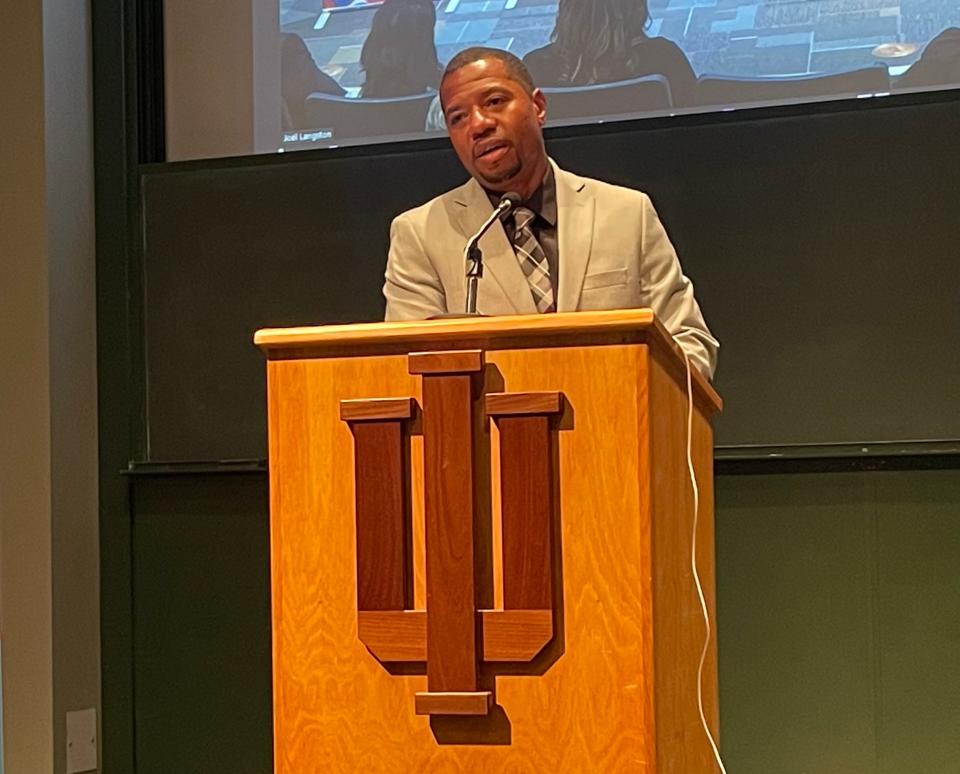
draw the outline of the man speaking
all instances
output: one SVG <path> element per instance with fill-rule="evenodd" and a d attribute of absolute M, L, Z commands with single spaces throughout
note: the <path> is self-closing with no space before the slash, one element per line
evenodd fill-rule
<path fill-rule="evenodd" d="M 412 320 L 465 311 L 467 294 L 464 246 L 491 216 L 504 196 L 514 205 L 503 223 L 495 222 L 479 241 L 485 272 L 477 287 L 476 308 L 481 315 L 523 314 L 644 307 L 650 307 L 700 371 L 710 378 L 714 371 L 718 344 L 703 321 L 690 280 L 683 275 L 675 251 L 648 197 L 640 192 L 569 174 L 547 157 L 542 132 L 547 107 L 544 95 L 536 88 L 522 62 L 507 51 L 472 47 L 457 54 L 446 67 L 440 85 L 440 100 L 452 144 L 471 181 L 397 217 L 393 222 L 384 289 L 387 320 Z"/>

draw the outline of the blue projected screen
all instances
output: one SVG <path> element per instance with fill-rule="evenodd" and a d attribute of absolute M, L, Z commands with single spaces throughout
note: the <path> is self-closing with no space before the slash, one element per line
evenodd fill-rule
<path fill-rule="evenodd" d="M 960 18 L 957 0 L 798 0 L 783 2 L 748 0 L 650 0 L 649 6 L 628 0 L 444 0 L 424 9 L 429 0 L 280 0 L 280 21 L 284 52 L 284 146 L 291 148 L 330 144 L 337 145 L 443 131 L 442 116 L 429 95 L 437 86 L 432 73 L 409 78 L 377 76 L 380 69 L 414 69 L 417 46 L 441 67 L 462 48 L 479 45 L 506 49 L 523 59 L 548 97 L 548 117 L 563 124 L 882 94 L 894 91 L 954 87 L 960 83 Z M 602 27 L 623 27 L 623 8 L 630 5 L 637 32 L 624 54 L 633 60 L 621 66 L 593 50 L 573 51 L 571 41 L 614 39 L 615 32 Z M 602 19 L 590 35 L 583 34 L 584 19 Z M 413 31 L 417 25 L 432 27 L 432 36 Z M 378 16 L 385 24 L 376 36 Z M 379 91 L 368 86 L 379 77 Z M 303 79 L 296 89 L 291 78 Z"/>
<path fill-rule="evenodd" d="M 461 49 L 480 45 L 506 49 L 522 59 L 547 97 L 548 124 L 564 125 L 944 89 L 960 87 L 960 4 L 955 0 L 279 0 L 279 5 L 238 6 L 236 14 L 225 16 L 217 4 L 197 4 L 192 0 L 165 0 L 168 147 L 173 159 L 359 144 L 441 135 L 445 130 L 436 92 L 443 66 Z"/>

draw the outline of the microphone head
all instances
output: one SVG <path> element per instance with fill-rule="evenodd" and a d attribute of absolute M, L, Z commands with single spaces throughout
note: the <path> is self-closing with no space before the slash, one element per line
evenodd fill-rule
<path fill-rule="evenodd" d="M 507 217 L 515 207 L 522 203 L 522 198 L 515 192 L 506 192 L 501 197 L 498 206 L 500 220 L 505 222 Z"/>
<path fill-rule="evenodd" d="M 522 201 L 521 196 L 515 192 L 505 192 L 501 198 L 499 204 L 502 205 L 509 203 L 511 209 L 519 205 Z"/>

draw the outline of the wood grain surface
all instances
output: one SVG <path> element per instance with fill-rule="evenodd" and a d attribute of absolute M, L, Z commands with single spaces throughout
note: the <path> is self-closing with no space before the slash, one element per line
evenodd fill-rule
<path fill-rule="evenodd" d="M 343 421 L 352 422 L 394 419 L 406 419 L 412 417 L 415 407 L 415 402 L 410 398 L 375 398 L 373 399 L 365 399 L 345 400 L 341 402 L 340 416 Z"/>
<path fill-rule="evenodd" d="M 693 532 L 693 492 L 690 485 L 686 453 L 687 407 L 686 385 L 674 379 L 675 363 L 663 362 L 663 358 L 649 357 L 650 431 L 647 441 L 641 440 L 641 453 L 649 456 L 653 559 L 655 664 L 671 664 L 669 669 L 655 669 L 654 692 L 657 729 L 658 773 L 716 772 L 714 759 L 705 738 L 695 699 L 697 670 L 706 632 L 696 591 L 691 560 Z M 692 453 L 700 495 L 700 504 L 697 534 L 697 564 L 712 624 L 712 635 L 704 668 L 703 695 L 705 715 L 716 739 L 719 727 L 716 648 L 715 561 L 713 503 L 713 439 L 711 426 L 695 410 L 693 418 Z"/>
<path fill-rule="evenodd" d="M 408 373 L 406 355 L 273 360 L 268 364 L 274 672 L 275 771 L 279 774 L 379 772 L 456 773 L 712 772 L 706 741 L 689 718 L 697 717 L 694 675 L 702 630 L 683 552 L 689 545 L 689 485 L 678 471 L 676 414 L 686 406 L 674 364 L 665 367 L 642 345 L 602 345 L 487 350 L 485 377 L 500 392 L 562 391 L 568 403 L 556 441 L 559 474 L 557 551 L 562 577 L 559 642 L 525 669 L 486 665 L 478 689 L 495 691 L 496 706 L 488 718 L 457 718 L 454 726 L 414 714 L 414 695 L 427 690 L 427 677 L 384 668 L 357 638 L 353 462 L 353 438 L 338 416 L 341 399 L 422 396 L 420 377 Z M 712 509 L 709 424 L 699 417 L 693 428 L 702 499 L 698 550 L 708 598 L 713 606 Z M 422 439 L 411 438 L 414 581 L 414 603 L 420 607 L 424 601 Z M 712 654 L 704 681 L 711 719 L 716 719 L 716 661 Z M 499 483 L 498 434 L 493 428 L 478 439 L 493 444 L 491 485 Z M 492 586 L 502 583 L 497 550 L 493 550 Z M 499 507 L 494 506 L 491 541 L 499 540 Z M 495 589 L 477 588 L 477 596 L 497 597 Z"/>
<path fill-rule="evenodd" d="M 432 692 L 471 692 L 477 689 L 478 660 L 477 597 L 475 592 L 474 445 L 474 377 L 470 374 L 436 373 L 431 367 L 422 379 L 424 452 L 427 645 L 428 690 Z M 471 365 L 444 359 L 445 367 L 457 368 Z M 410 371 L 415 372 L 414 357 L 410 358 Z M 454 361 L 469 359 L 458 353 Z M 440 360 L 432 355 L 423 355 L 432 360 Z M 479 353 L 475 359 L 479 366 Z"/>
<path fill-rule="evenodd" d="M 430 345 L 446 341 L 461 341 L 477 332 L 497 336 L 504 334 L 554 338 L 560 335 L 574 333 L 630 330 L 652 326 L 656 317 L 651 309 L 630 309 L 551 314 L 501 315 L 493 317 L 453 318 L 430 320 L 265 329 L 257 331 L 254 338 L 255 344 L 266 349 L 338 346 L 345 343 L 362 346 L 390 341 L 399 341 L 406 345 L 412 338 Z"/>
<path fill-rule="evenodd" d="M 554 391 L 540 391 L 542 392 L 492 393 L 485 396 L 486 411 L 489 416 L 497 417 L 508 416 L 539 415 L 552 415 L 560 413 L 562 409 L 562 395 Z"/>
<path fill-rule="evenodd" d="M 552 610 L 554 604 L 553 585 L 553 546 L 554 498 L 553 458 L 551 446 L 551 415 L 496 416 L 500 443 L 501 536 L 502 547 L 503 605 L 505 609 L 535 609 Z"/>
<path fill-rule="evenodd" d="M 478 691 L 476 692 L 418 692 L 415 696 L 415 712 L 419 715 L 453 715 L 472 716 L 488 714 L 493 705 L 493 696 L 491 691 Z"/>
<path fill-rule="evenodd" d="M 649 308 L 503 316 L 265 329 L 256 332 L 254 341 L 273 359 L 336 358 L 344 356 L 402 354 L 415 350 L 463 350 L 469 348 L 489 349 L 549 347 L 562 337 L 566 346 L 585 346 L 646 343 L 653 350 L 673 356 L 667 360 L 674 368 L 675 379 L 682 380 L 682 354 L 680 348 Z M 697 387 L 695 398 L 706 415 L 711 416 L 722 407 L 722 401 L 705 377 L 695 370 L 692 378 Z"/>
<path fill-rule="evenodd" d="M 359 610 L 402 610 L 409 604 L 407 564 L 408 510 L 406 479 L 409 473 L 404 461 L 407 453 L 407 439 L 402 420 L 351 422 L 355 448 L 355 501 L 357 548 L 357 601 Z"/>
<path fill-rule="evenodd" d="M 493 662 L 527 662 L 535 658 L 553 638 L 553 616 L 551 610 L 478 610 L 482 660 Z M 365 645 L 378 660 L 386 663 L 413 662 L 425 665 L 427 658 L 427 629 L 426 610 L 367 610 L 358 612 L 358 635 Z"/>
<path fill-rule="evenodd" d="M 467 350 L 463 351 L 419 352 L 411 353 L 409 357 L 409 370 L 411 374 L 452 374 L 475 373 L 482 370 L 484 361 L 482 350 Z"/>

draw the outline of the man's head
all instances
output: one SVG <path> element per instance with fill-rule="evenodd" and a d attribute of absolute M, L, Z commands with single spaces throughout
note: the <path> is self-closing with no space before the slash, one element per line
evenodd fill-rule
<path fill-rule="evenodd" d="M 529 197 L 542 182 L 548 163 L 542 135 L 542 127 L 546 118 L 546 101 L 540 90 L 535 88 L 529 73 L 518 58 L 506 51 L 486 48 L 469 48 L 457 54 L 446 67 L 440 84 L 440 97 L 451 142 L 461 162 L 468 172 L 487 189 L 500 192 L 515 191 L 525 198 Z"/>

